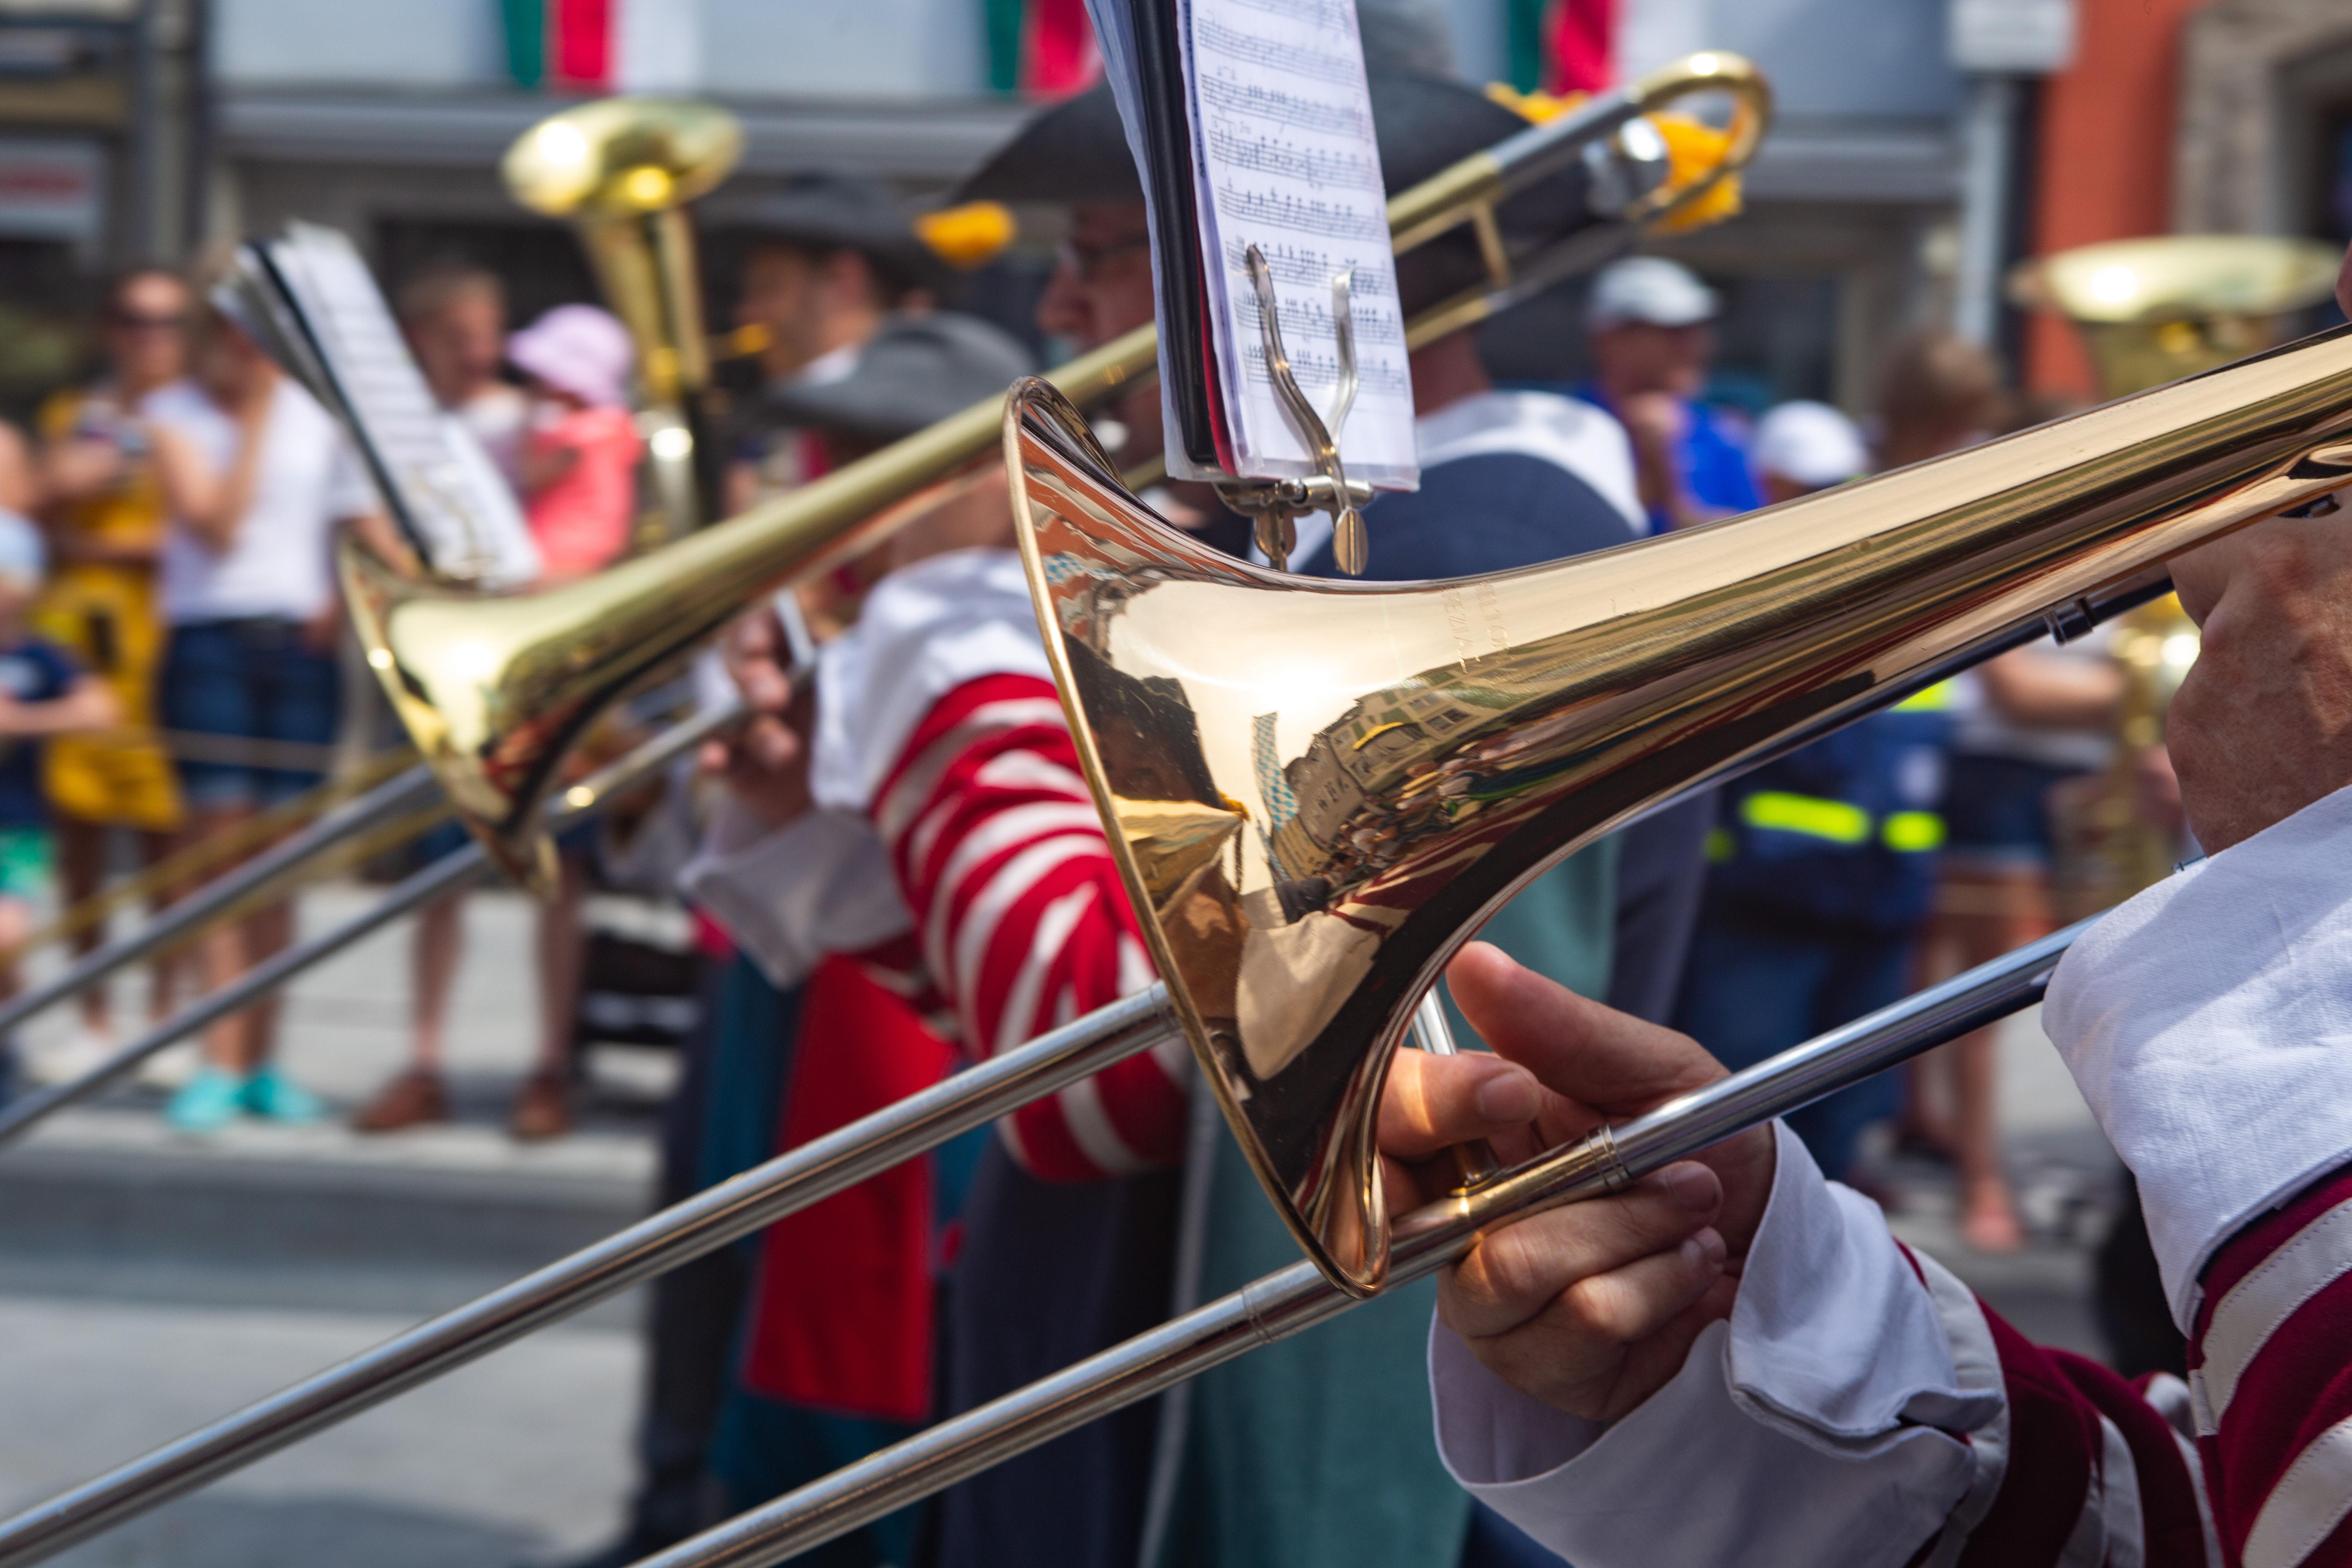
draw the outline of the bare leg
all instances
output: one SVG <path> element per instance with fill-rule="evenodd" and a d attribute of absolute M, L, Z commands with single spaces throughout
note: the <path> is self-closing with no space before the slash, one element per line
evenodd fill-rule
<path fill-rule="evenodd" d="M 584 865 L 574 856 L 561 858 L 556 887 L 539 912 L 537 952 L 540 975 L 542 1026 L 535 1068 L 520 1088 L 509 1124 L 511 1135 L 526 1141 L 559 1137 L 571 1127 L 569 1074 L 582 973 L 584 966 L 584 939 L 579 916 L 585 889 Z"/>
<path fill-rule="evenodd" d="M 68 908 L 80 903 L 98 893 L 102 877 L 106 828 L 98 824 L 62 815 L 56 817 L 54 826 L 60 898 Z M 83 990 L 79 1005 L 84 1026 L 91 1034 L 103 1037 L 110 1031 L 110 989 L 102 983 Z M 76 960 L 95 950 L 106 939 L 105 922 L 99 922 L 72 935 L 69 947 Z"/>
<path fill-rule="evenodd" d="M 1953 1131 L 1962 1185 L 1961 1233 L 1970 1247 L 1985 1252 L 2012 1252 L 2023 1243 L 2000 1154 L 1998 1119 L 1997 1031 L 1990 1027 L 1973 1032 L 1937 1054 L 1948 1058 L 1953 1087 Z M 1986 868 L 1955 872 L 1950 882 L 1965 900 L 1951 920 L 1957 969 L 1970 967 L 2007 953 L 2053 930 L 2046 880 L 2037 868 Z"/>
<path fill-rule="evenodd" d="M 18 947 L 33 931 L 32 908 L 26 901 L 12 897 L 0 897 L 0 952 Z M 16 963 L 0 963 L 0 1002 L 13 998 L 21 987 L 20 969 Z"/>
<path fill-rule="evenodd" d="M 1946 1052 L 1937 1051 L 1915 1059 L 1904 1076 L 1903 1099 L 1896 1124 L 1899 1135 L 1951 1158 L 1957 1155 L 1958 1134 L 1948 1109 L 1953 1097 Z M 1953 877 L 1948 869 L 1938 886 L 1937 908 L 1923 931 L 1918 952 L 1915 991 L 1937 984 L 1960 971 L 1954 957 L 1959 944 L 1953 927 L 1958 917 L 1944 909 Z"/>
<path fill-rule="evenodd" d="M 449 1119 L 449 1105 L 443 1080 L 445 1034 L 449 999 L 458 962 L 463 925 L 464 895 L 455 890 L 420 910 L 412 948 L 412 1060 L 406 1070 L 394 1076 L 352 1115 L 352 1125 L 361 1132 L 385 1133 Z"/>
<path fill-rule="evenodd" d="M 257 965 L 290 946 L 295 930 L 295 908 L 290 899 L 271 905 L 247 917 L 244 922 L 248 965 Z M 284 989 L 277 987 L 248 1008 L 248 1072 L 274 1058 L 278 1044 L 278 1026 L 283 1010 Z"/>
<path fill-rule="evenodd" d="M 571 1060 L 586 944 L 580 914 L 586 889 L 585 866 L 577 856 L 566 855 L 560 858 L 558 879 L 551 897 L 541 906 L 537 945 L 540 974 L 542 1027 L 535 1072 L 557 1076 L 567 1070 Z"/>
<path fill-rule="evenodd" d="M 159 1023 L 172 1015 L 188 973 L 188 960 L 184 953 L 166 953 L 151 963 L 148 1010 L 150 1023 Z M 164 832 L 142 832 L 138 835 L 140 857 L 142 866 L 151 869 L 167 858 L 175 848 L 175 835 Z M 152 895 L 149 905 L 151 917 L 161 913 L 183 890 L 167 887 Z"/>
<path fill-rule="evenodd" d="M 234 982 L 249 966 L 248 920 L 216 923 L 196 943 L 197 968 L 205 991 L 210 993 Z M 233 1015 L 212 1026 L 204 1036 L 206 1059 L 217 1068 L 235 1077 L 248 1074 L 257 1056 L 253 1047 L 250 1012 Z M 252 815 L 247 807 L 233 806 L 202 811 L 192 816 L 187 841 L 195 843 L 233 828 Z"/>
<path fill-rule="evenodd" d="M 437 1076 L 444 1068 L 446 1019 L 457 963 L 463 927 L 464 894 L 454 892 L 423 909 L 416 923 L 413 956 L 413 1070 Z"/>

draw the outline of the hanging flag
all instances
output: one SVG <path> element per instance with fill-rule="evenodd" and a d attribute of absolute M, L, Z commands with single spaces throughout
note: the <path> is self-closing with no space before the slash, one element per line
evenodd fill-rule
<path fill-rule="evenodd" d="M 1621 5 L 1640 0 L 1505 0 L 1509 85 L 1521 93 L 1542 93 L 1559 96 L 1602 91 L 1614 83 L 1613 58 Z"/>
<path fill-rule="evenodd" d="M 615 52 L 612 45 L 616 0 L 548 0 L 549 75 L 551 86 L 601 90 L 612 84 Z"/>
<path fill-rule="evenodd" d="M 500 0 L 509 75 L 520 86 L 572 92 L 691 92 L 699 82 L 698 7 L 675 4 L 673 0 Z"/>
<path fill-rule="evenodd" d="M 517 85 L 530 89 L 541 87 L 545 79 L 546 26 L 543 0 L 499 0 L 509 74 Z"/>
<path fill-rule="evenodd" d="M 1556 94 L 1601 92 L 1614 84 L 1613 60 L 1620 0 L 1555 0 L 1551 12 L 1549 45 L 1546 54 L 1549 68 L 1543 89 Z"/>
<path fill-rule="evenodd" d="M 991 89 L 1040 100 L 1056 100 L 1087 89 L 1100 76 L 1101 61 L 1083 0 L 984 0 Z"/>

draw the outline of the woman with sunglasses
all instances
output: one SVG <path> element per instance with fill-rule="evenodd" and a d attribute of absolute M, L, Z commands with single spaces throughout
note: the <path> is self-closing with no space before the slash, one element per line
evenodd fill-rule
<path fill-rule="evenodd" d="M 67 648 L 112 692 L 123 729 L 152 729 L 155 722 L 154 683 L 164 641 L 156 599 L 157 563 L 167 521 L 147 433 L 136 412 L 146 396 L 183 380 L 187 367 L 188 287 L 172 271 L 149 266 L 120 274 L 107 290 L 100 334 L 105 367 L 95 382 L 56 393 L 38 412 L 39 470 L 53 569 L 33 622 L 42 637 Z M 181 799 L 170 758 L 158 743 L 113 734 L 58 737 L 46 747 L 44 787 L 52 811 L 63 902 L 69 906 L 97 891 L 108 837 L 118 828 L 135 834 L 142 860 L 151 865 L 169 851 L 181 822 Z M 80 995 L 82 1034 L 34 1068 L 39 1077 L 70 1076 L 112 1051 L 110 995 L 102 984 Z M 172 1010 L 173 964 L 160 963 L 149 994 L 150 1016 L 159 1019 Z M 106 935 L 101 924 L 74 936 L 77 954 L 93 948 Z"/>

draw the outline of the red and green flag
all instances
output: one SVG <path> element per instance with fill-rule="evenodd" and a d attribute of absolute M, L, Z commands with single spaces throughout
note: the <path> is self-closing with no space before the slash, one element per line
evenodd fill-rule
<path fill-rule="evenodd" d="M 1510 84 L 1521 91 L 1558 94 L 1601 91 L 1614 84 L 1614 49 L 1622 5 L 1633 0 L 1506 0 Z"/>
<path fill-rule="evenodd" d="M 1089 87 L 1100 73 L 1101 61 L 1083 0 L 984 0 L 990 87 L 995 91 L 1048 100 L 1065 97 Z"/>
<path fill-rule="evenodd" d="M 697 72 L 697 43 L 691 10 L 667 0 L 500 0 L 509 75 L 520 86 L 574 92 L 690 90 Z"/>

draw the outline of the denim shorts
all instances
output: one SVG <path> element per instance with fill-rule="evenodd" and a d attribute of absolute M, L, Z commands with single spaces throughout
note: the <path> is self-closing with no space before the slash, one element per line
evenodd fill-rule
<path fill-rule="evenodd" d="M 2054 837 L 2049 812 L 2049 793 L 2055 784 L 2075 775 L 2076 771 L 2014 758 L 1962 754 L 1949 758 L 1942 811 L 1947 829 L 1946 858 L 1984 865 L 2011 865 L 2021 868 L 2046 866 L 2054 853 Z"/>
<path fill-rule="evenodd" d="M 198 622 L 172 627 L 160 683 L 160 709 L 163 726 L 175 731 L 325 748 L 335 742 L 341 686 L 335 658 L 307 645 L 301 624 L 276 617 Z M 282 766 L 183 756 L 176 763 L 185 800 L 192 809 L 265 808 L 314 788 L 323 776 L 323 767 Z"/>

